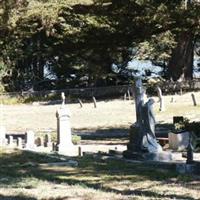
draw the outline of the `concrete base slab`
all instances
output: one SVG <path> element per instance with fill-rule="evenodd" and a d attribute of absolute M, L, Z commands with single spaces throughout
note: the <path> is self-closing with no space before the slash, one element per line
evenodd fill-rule
<path fill-rule="evenodd" d="M 137 152 L 133 152 L 131 151 L 127 150 L 123 152 L 123 154 L 124 158 L 137 160 L 148 161 L 162 161 L 167 162 L 172 161 L 172 154 L 170 152 L 166 152 L 150 153 Z"/>

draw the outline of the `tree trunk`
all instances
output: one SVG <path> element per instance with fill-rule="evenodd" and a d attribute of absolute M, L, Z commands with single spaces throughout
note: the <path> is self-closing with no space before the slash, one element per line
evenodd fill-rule
<path fill-rule="evenodd" d="M 180 37 L 179 38 L 176 48 L 173 50 L 171 58 L 169 62 L 168 69 L 169 74 L 169 78 L 174 80 L 175 81 L 182 79 L 191 80 L 193 77 L 193 69 L 194 49 L 194 37 L 192 33 L 186 32 L 187 33 L 182 33 Z"/>

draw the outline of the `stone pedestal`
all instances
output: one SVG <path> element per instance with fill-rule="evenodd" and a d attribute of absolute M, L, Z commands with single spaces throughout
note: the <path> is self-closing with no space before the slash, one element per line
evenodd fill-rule
<path fill-rule="evenodd" d="M 70 112 L 68 108 L 63 106 L 58 110 L 57 111 L 56 115 L 57 119 L 57 148 L 59 153 L 62 154 L 67 154 L 69 155 L 71 151 L 72 151 L 74 146 L 72 142 L 72 138 L 70 122 Z"/>
<path fill-rule="evenodd" d="M 127 145 L 127 151 L 134 152 L 139 152 L 141 151 L 142 141 L 142 134 L 140 128 L 140 127 L 132 125 L 129 130 L 129 143 Z"/>
<path fill-rule="evenodd" d="M 123 152 L 123 156 L 128 159 L 138 160 L 143 161 L 171 161 L 172 159 L 172 154 L 169 152 L 161 151 L 163 150 L 156 152 L 148 152 L 148 150 L 142 147 L 141 139 L 140 138 L 142 135 L 140 131 L 139 127 L 133 126 L 130 127 L 129 136 L 129 142 L 127 146 L 127 150 Z"/>
<path fill-rule="evenodd" d="M 155 152 L 149 152 L 149 149 L 145 148 L 144 147 L 143 143 L 142 143 L 144 138 L 143 137 L 142 131 L 141 127 L 131 125 L 129 132 L 129 142 L 127 145 L 127 150 L 123 152 L 123 156 L 128 159 L 138 160 L 143 161 L 158 161 L 165 162 L 172 161 L 172 154 L 169 152 L 167 152 L 163 151 L 161 147 L 159 148 L 156 149 L 159 151 Z M 157 144 L 158 146 L 159 147 L 161 145 Z"/>
<path fill-rule="evenodd" d="M 6 131 L 5 127 L 1 126 L 0 129 L 0 146 L 5 146 L 7 144 L 6 139 Z"/>
<path fill-rule="evenodd" d="M 153 153 L 145 152 L 147 153 L 143 152 L 138 152 L 124 151 L 123 154 L 124 157 L 128 159 L 138 160 L 143 161 L 152 161 L 167 162 L 172 161 L 172 154 L 170 152 L 166 152 L 162 151 L 164 152 Z"/>
<path fill-rule="evenodd" d="M 27 131 L 25 134 L 25 148 L 31 150 L 35 149 L 36 145 L 35 144 L 35 133 L 32 131 Z"/>

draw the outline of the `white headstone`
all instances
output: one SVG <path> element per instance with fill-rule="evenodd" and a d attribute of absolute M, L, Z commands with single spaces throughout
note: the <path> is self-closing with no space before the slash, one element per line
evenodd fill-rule
<path fill-rule="evenodd" d="M 35 133 L 32 131 L 27 131 L 25 134 L 25 148 L 27 149 L 31 149 L 29 150 L 35 149 L 35 145 L 36 147 L 35 142 Z"/>
<path fill-rule="evenodd" d="M 14 145 L 13 136 L 9 135 L 9 139 L 8 142 L 10 147 L 13 147 Z"/>
<path fill-rule="evenodd" d="M 57 121 L 57 142 L 58 152 L 61 154 L 70 154 L 70 150 L 71 152 L 73 148 L 72 138 L 70 122 L 70 118 L 71 114 L 69 109 L 65 106 L 62 105 L 60 109 L 58 109 L 56 113 Z"/>

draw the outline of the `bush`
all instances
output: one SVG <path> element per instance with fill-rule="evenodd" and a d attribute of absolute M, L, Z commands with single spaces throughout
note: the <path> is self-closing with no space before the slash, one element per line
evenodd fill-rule
<path fill-rule="evenodd" d="M 81 137 L 77 135 L 72 135 L 72 143 L 75 144 L 75 145 L 80 143 L 81 139 Z"/>
<path fill-rule="evenodd" d="M 200 137 L 200 122 L 196 122 L 192 121 L 194 122 L 189 122 L 185 123 L 185 130 L 190 131 L 188 132 L 193 132 L 194 133 L 196 137 Z"/>

